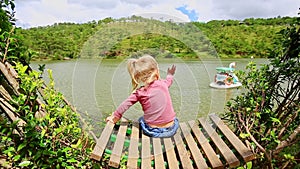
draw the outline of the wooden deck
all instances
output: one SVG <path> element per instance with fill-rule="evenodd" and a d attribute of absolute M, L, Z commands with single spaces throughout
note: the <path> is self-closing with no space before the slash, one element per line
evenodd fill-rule
<path fill-rule="evenodd" d="M 253 160 L 255 156 L 235 134 L 223 122 L 217 115 L 210 115 L 208 119 L 200 118 L 196 121 L 195 120 L 187 122 L 180 123 L 180 128 L 174 136 L 170 138 L 151 138 L 142 134 L 138 124 L 123 121 L 118 125 L 107 123 L 91 154 L 91 158 L 100 161 L 104 153 L 110 155 L 108 166 L 118 168 L 122 158 L 127 158 L 127 168 L 140 168 L 144 169 L 155 168 L 168 168 L 173 169 L 182 168 L 187 169 L 200 168 L 216 168 L 237 167 L 246 162 Z"/>

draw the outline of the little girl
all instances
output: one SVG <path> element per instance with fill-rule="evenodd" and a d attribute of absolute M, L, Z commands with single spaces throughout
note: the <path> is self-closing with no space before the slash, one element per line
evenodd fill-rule
<path fill-rule="evenodd" d="M 142 107 L 144 114 L 139 120 L 140 126 L 145 134 L 151 137 L 169 137 L 173 136 L 176 132 L 179 126 L 177 118 L 173 108 L 171 99 L 168 88 L 171 86 L 175 72 L 176 68 L 174 65 L 170 68 L 168 68 L 167 75 L 166 79 L 160 79 L 158 64 L 152 56 L 148 55 L 144 55 L 138 59 L 129 59 L 127 65 L 128 71 L 130 75 L 132 80 L 133 92 L 126 100 L 121 103 L 111 116 L 107 117 L 106 121 L 108 121 L 115 123 L 120 119 L 125 111 L 131 106 L 138 102 L 142 105 Z"/>

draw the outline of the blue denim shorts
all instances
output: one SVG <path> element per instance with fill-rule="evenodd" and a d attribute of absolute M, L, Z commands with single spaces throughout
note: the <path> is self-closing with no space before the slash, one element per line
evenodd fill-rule
<path fill-rule="evenodd" d="M 148 125 L 147 124 L 144 119 L 143 117 L 140 117 L 138 121 L 139 121 L 140 126 L 142 129 L 145 135 L 146 135 L 150 137 L 159 137 L 161 138 L 170 137 L 176 134 L 176 132 L 179 126 L 179 122 L 177 118 L 174 119 L 174 124 L 172 126 L 165 128 L 153 128 Z"/>

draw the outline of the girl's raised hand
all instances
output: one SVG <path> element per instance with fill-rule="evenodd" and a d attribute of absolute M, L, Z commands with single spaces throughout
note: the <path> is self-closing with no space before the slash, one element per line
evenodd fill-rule
<path fill-rule="evenodd" d="M 171 68 L 168 68 L 167 73 L 167 74 L 172 75 L 174 75 L 176 70 L 176 66 L 174 65 L 173 64 Z"/>

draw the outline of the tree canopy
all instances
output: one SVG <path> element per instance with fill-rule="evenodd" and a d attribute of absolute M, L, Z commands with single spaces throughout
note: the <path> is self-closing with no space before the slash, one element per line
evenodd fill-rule
<path fill-rule="evenodd" d="M 216 20 L 205 23 L 196 22 L 184 23 L 176 23 L 169 21 L 160 21 L 152 19 L 148 19 L 136 16 L 118 19 L 107 18 L 102 20 L 89 22 L 84 24 L 64 23 L 55 24 L 51 26 L 40 27 L 27 29 L 18 29 L 17 33 L 25 39 L 25 44 L 30 50 L 34 52 L 34 59 L 51 59 L 55 60 L 60 59 L 85 57 L 118 58 L 125 58 L 129 56 L 134 56 L 140 53 L 147 52 L 160 57 L 202 58 L 216 56 L 223 58 L 233 57 L 244 58 L 250 57 L 263 58 L 272 57 L 273 44 L 282 42 L 282 36 L 276 33 L 288 25 L 295 24 L 296 17 L 281 17 L 265 19 L 257 18 L 258 19 L 250 18 L 243 21 L 231 20 Z M 144 24 L 143 31 L 139 34 L 130 32 L 133 28 L 129 25 L 140 26 Z M 109 44 L 110 48 L 102 47 Z"/>

